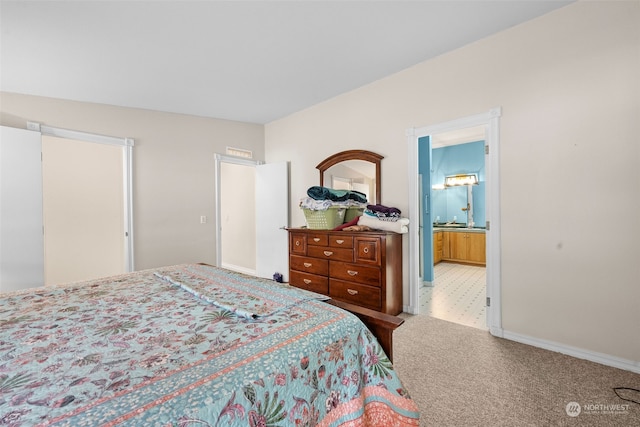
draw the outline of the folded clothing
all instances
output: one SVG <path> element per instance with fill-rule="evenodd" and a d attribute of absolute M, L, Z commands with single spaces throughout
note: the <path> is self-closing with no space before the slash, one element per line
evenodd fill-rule
<path fill-rule="evenodd" d="M 300 200 L 299 207 L 308 209 L 316 211 L 317 210 L 326 210 L 335 204 L 330 200 L 317 200 L 307 197 Z"/>
<path fill-rule="evenodd" d="M 366 215 L 359 216 L 358 226 L 367 226 L 373 229 L 396 232 L 397 233 L 408 233 L 409 218 L 399 218 L 395 221 L 385 221 L 378 218 Z"/>
<path fill-rule="evenodd" d="M 345 231 L 355 231 L 360 232 L 367 231 L 371 231 L 371 228 L 367 226 L 352 225 L 343 229 Z"/>
<path fill-rule="evenodd" d="M 353 219 L 334 228 L 333 231 L 339 231 L 352 226 L 356 226 L 358 222 L 358 220 L 360 216 L 358 216 Z"/>
<path fill-rule="evenodd" d="M 393 207 L 389 207 L 379 204 L 373 205 L 367 205 L 367 209 L 365 210 L 365 214 L 379 219 L 385 221 L 397 221 L 401 216 L 401 211 L 397 208 Z"/>
<path fill-rule="evenodd" d="M 306 197 L 301 199 L 300 198 L 299 207 L 307 209 L 317 211 L 326 210 L 332 207 L 337 207 L 346 209 L 352 207 L 359 208 L 364 210 L 366 205 L 366 204 L 350 200 L 345 201 L 341 202 L 337 202 L 329 200 L 316 200 L 310 197 Z"/>
<path fill-rule="evenodd" d="M 365 194 L 354 190 L 337 190 L 320 186 L 312 186 L 307 191 L 308 196 L 316 200 L 329 200 L 337 202 L 352 200 L 362 203 L 366 203 L 367 199 Z"/>

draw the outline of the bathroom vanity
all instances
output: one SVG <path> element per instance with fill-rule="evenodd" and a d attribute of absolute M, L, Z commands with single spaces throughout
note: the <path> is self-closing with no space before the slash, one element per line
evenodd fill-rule
<path fill-rule="evenodd" d="M 454 228 L 452 229 L 435 227 L 433 233 L 433 242 L 434 264 L 443 261 L 456 262 L 465 264 L 486 265 L 486 235 L 484 229 L 476 228 Z"/>

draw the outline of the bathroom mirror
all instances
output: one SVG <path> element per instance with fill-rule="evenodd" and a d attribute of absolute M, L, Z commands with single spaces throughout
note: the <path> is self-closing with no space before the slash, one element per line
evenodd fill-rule
<path fill-rule="evenodd" d="M 327 158 L 316 166 L 320 173 L 320 186 L 336 189 L 340 189 L 358 191 L 367 195 L 367 200 L 372 204 L 381 204 L 381 175 L 380 166 L 383 156 L 366 150 L 349 150 L 337 153 Z"/>

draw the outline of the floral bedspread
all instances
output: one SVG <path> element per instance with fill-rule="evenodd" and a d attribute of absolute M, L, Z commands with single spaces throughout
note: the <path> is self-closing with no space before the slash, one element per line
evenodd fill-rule
<path fill-rule="evenodd" d="M 418 426 L 418 412 L 377 341 L 355 316 L 321 301 L 321 296 L 281 284 L 203 265 L 181 265 L 137 272 L 84 283 L 4 294 L 0 299 L 0 426 L 65 426 L 125 425 L 134 426 Z"/>

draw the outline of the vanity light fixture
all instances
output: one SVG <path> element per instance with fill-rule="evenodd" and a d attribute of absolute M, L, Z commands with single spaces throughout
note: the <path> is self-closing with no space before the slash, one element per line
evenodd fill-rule
<path fill-rule="evenodd" d="M 459 174 L 457 175 L 453 175 L 445 177 L 445 187 L 459 186 L 468 185 L 478 185 L 478 179 L 476 174 Z"/>
<path fill-rule="evenodd" d="M 436 184 L 432 185 L 432 190 L 444 190 L 445 188 L 445 184 L 443 183 L 439 184 Z"/>

